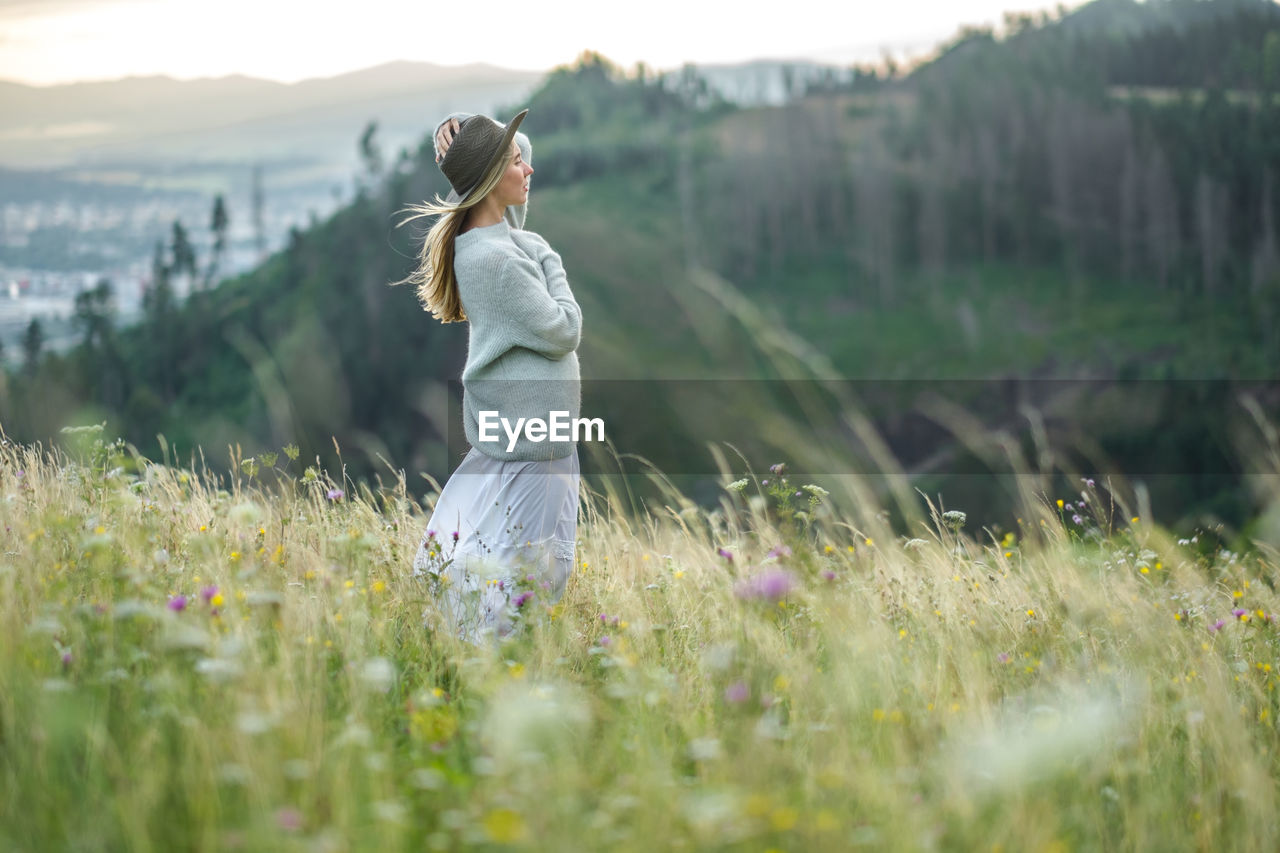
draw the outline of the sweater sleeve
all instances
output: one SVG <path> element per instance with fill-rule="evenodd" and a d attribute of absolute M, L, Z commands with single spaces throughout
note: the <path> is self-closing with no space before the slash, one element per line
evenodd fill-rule
<path fill-rule="evenodd" d="M 502 315 L 513 345 L 524 347 L 552 359 L 561 358 L 576 350 L 580 341 L 582 320 L 581 311 L 568 285 L 567 276 L 557 261 L 558 275 L 546 275 L 544 265 L 523 256 L 512 255 L 505 259 L 500 277 L 502 298 L 505 305 Z"/>

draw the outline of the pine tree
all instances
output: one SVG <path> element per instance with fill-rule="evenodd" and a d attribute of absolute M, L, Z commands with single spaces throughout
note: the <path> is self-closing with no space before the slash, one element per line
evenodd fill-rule
<path fill-rule="evenodd" d="M 24 365 L 27 375 L 34 375 L 37 369 L 45 340 L 42 325 L 39 318 L 32 318 L 24 334 L 22 341 L 24 356 Z"/>
<path fill-rule="evenodd" d="M 213 286 L 226 248 L 226 239 L 229 226 L 229 219 L 222 194 L 218 194 L 215 199 L 211 216 L 210 227 L 214 236 L 214 243 L 209 264 L 207 268 L 203 284 L 203 288 L 207 290 Z"/>

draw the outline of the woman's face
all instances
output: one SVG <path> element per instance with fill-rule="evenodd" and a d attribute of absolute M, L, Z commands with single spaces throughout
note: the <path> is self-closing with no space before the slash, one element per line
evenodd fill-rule
<path fill-rule="evenodd" d="M 533 168 L 524 162 L 518 144 L 513 140 L 511 144 L 511 156 L 507 167 L 494 192 L 502 207 L 524 204 L 527 200 L 529 185 L 529 176 L 534 172 Z"/>

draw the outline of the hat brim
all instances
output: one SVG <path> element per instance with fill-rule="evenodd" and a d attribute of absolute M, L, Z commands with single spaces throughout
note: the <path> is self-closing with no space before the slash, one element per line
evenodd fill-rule
<path fill-rule="evenodd" d="M 519 127 L 529 110 L 526 108 L 515 115 L 507 124 L 503 140 L 496 150 L 475 184 L 467 188 L 465 192 L 458 193 L 460 203 L 468 199 L 476 187 L 485 183 L 485 179 L 504 157 L 508 156 L 511 144 Z"/>

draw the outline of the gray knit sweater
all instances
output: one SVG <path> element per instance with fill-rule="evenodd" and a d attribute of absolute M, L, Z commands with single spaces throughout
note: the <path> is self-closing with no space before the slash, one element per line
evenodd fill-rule
<path fill-rule="evenodd" d="M 486 433 L 497 440 L 481 441 L 481 412 L 496 412 L 516 431 L 519 418 L 538 418 L 550 425 L 553 412 L 565 412 L 568 423 L 580 416 L 581 391 L 577 348 L 581 337 L 582 313 L 569 287 L 560 256 L 535 232 L 513 229 L 505 219 L 494 225 L 472 229 L 456 236 L 454 265 L 461 301 L 469 323 L 468 359 L 463 371 L 465 431 L 469 444 L 494 459 L 530 461 L 562 458 L 574 452 L 571 429 L 564 430 L 570 440 L 552 441 L 549 433 L 540 441 L 531 440 L 520 427 L 514 440 L 506 427 L 497 425 Z"/>

